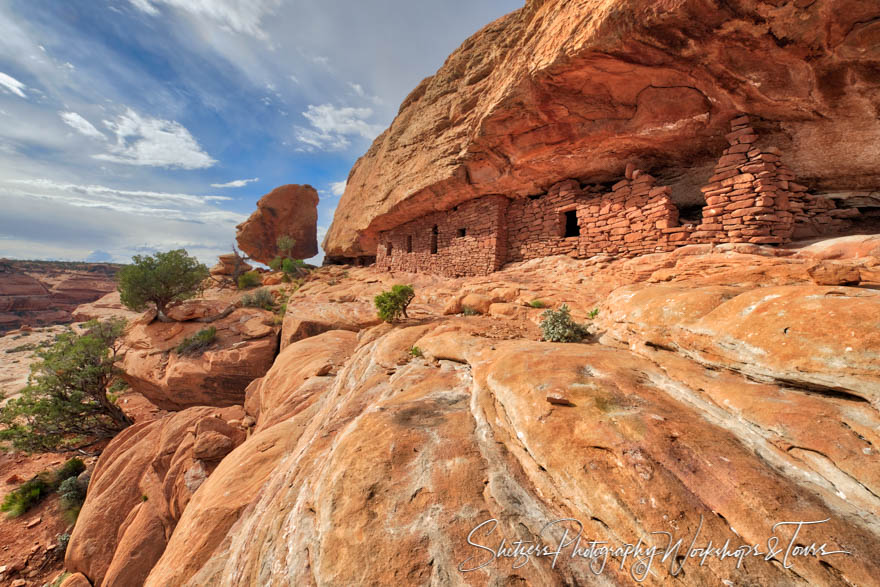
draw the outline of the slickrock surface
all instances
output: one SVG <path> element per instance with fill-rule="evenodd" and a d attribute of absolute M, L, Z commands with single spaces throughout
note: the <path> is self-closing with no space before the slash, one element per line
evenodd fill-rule
<path fill-rule="evenodd" d="M 261 198 L 257 203 L 257 210 L 244 222 L 238 226 L 236 238 L 241 250 L 254 260 L 263 263 L 268 263 L 279 254 L 276 243 L 279 236 L 286 235 L 295 239 L 295 245 L 289 256 L 299 259 L 306 259 L 318 254 L 317 239 L 317 206 L 319 199 L 316 189 L 308 185 L 295 185 L 291 184 L 278 187 Z M 221 265 L 229 265 L 221 259 Z"/>
<path fill-rule="evenodd" d="M 755 245 L 697 245 L 633 259 L 552 257 L 514 264 L 490 276 L 443 280 L 425 275 L 378 272 L 370 268 L 323 267 L 288 300 L 288 312 L 322 307 L 328 315 L 344 315 L 393 283 L 413 283 L 417 294 L 405 323 L 328 327 L 287 344 L 266 374 L 247 386 L 242 423 L 249 437 L 229 453 L 174 517 L 173 529 L 145 559 L 101 545 L 104 569 L 130 567 L 148 575 L 145 585 L 458 584 L 634 584 L 631 560 L 621 568 L 619 559 L 597 576 L 569 548 L 556 564 L 544 557 L 514 569 L 512 559 L 500 559 L 467 574 L 457 568 L 486 562 L 488 552 L 467 544 L 468 533 L 483 520 L 498 519 L 498 528 L 475 535 L 477 543 L 495 548 L 501 540 L 533 539 L 549 521 L 573 517 L 583 524 L 583 537 L 619 545 L 668 531 L 686 547 L 699 530 L 698 545 L 759 544 L 765 551 L 776 522 L 829 520 L 802 530 L 797 541 L 852 553 L 792 559 L 790 569 L 760 557 L 746 558 L 739 569 L 734 559 L 685 562 L 681 584 L 871 584 L 877 572 L 880 543 L 880 483 L 877 347 L 880 280 L 863 280 L 859 286 L 815 286 L 808 271 L 820 258 L 832 265 L 857 265 L 864 275 L 880 269 L 880 258 L 871 254 L 880 238 L 836 239 L 787 250 Z M 578 321 L 598 307 L 592 338 L 581 344 L 540 343 L 540 310 L 526 306 L 536 299 L 552 308 L 567 303 Z M 81 542 L 129 528 L 125 513 L 75 534 L 73 552 L 85 552 Z M 466 299 L 487 301 L 487 315 L 467 316 L 452 313 Z M 644 585 L 667 584 L 671 567 L 657 558 Z M 110 470 L 116 443 L 144 451 L 125 438 L 115 440 L 97 468 Z M 104 493 L 89 493 L 85 516 L 95 516 Z M 163 471 L 165 487 L 179 487 L 182 469 Z M 564 530 L 557 524 L 543 538 L 555 546 Z M 793 534 L 788 526 L 774 532 L 785 545 Z M 237 443 L 210 442 L 218 455 Z"/>
<path fill-rule="evenodd" d="M 196 491 L 215 469 L 222 458 L 245 439 L 246 432 L 233 422 L 240 422 L 244 414 L 240 406 L 218 410 L 199 406 L 159 419 L 131 426 L 118 435 L 102 453 L 90 482 L 87 501 L 75 526 L 65 558 L 66 569 L 83 574 L 96 584 L 111 585 L 140 585 L 161 555 L 177 521 Z M 204 454 L 204 444 L 214 447 L 212 454 Z"/>
<path fill-rule="evenodd" d="M 877 165 L 878 107 L 878 3 L 858 0 L 743 0 L 736 3 L 700 0 L 529 0 L 522 9 L 492 23 L 463 43 L 434 75 L 420 83 L 404 101 L 396 119 L 355 165 L 323 246 L 330 257 L 375 255 L 379 232 L 490 193 L 521 197 L 543 192 L 554 183 L 574 177 L 584 183 L 619 181 L 630 162 L 656 176 L 678 203 L 695 203 L 727 142 L 728 124 L 738 112 L 751 114 L 761 137 L 784 152 L 785 160 L 804 187 L 865 203 L 880 187 Z M 781 223 L 770 223 L 768 239 Z"/>

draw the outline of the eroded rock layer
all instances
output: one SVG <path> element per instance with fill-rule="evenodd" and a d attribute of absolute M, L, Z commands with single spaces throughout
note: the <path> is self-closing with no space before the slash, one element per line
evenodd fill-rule
<path fill-rule="evenodd" d="M 880 186 L 877 162 L 880 127 L 876 114 L 880 101 L 880 5 L 856 0 L 791 0 L 722 2 L 718 0 L 552 0 L 528 2 L 522 9 L 492 23 L 464 43 L 435 75 L 423 81 L 404 101 L 395 120 L 354 167 L 323 247 L 330 257 L 374 256 L 379 232 L 478 197 L 494 194 L 519 197 L 540 193 L 555 183 L 572 177 L 584 183 L 618 181 L 630 161 L 661 179 L 676 203 L 696 204 L 723 148 L 729 121 L 741 112 L 752 114 L 755 129 L 783 152 L 786 163 L 807 189 L 867 201 Z"/>

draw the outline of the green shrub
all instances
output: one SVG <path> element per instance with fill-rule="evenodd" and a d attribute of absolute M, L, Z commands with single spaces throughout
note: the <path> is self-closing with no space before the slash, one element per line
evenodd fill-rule
<path fill-rule="evenodd" d="M 75 477 L 82 473 L 86 468 L 82 460 L 78 458 L 73 458 L 69 460 L 60 468 L 55 473 L 55 480 L 58 485 L 70 478 Z"/>
<path fill-rule="evenodd" d="M 294 238 L 289 235 L 279 235 L 276 240 L 276 244 L 278 251 L 284 255 L 284 256 L 289 257 L 294 247 L 296 242 Z"/>
<path fill-rule="evenodd" d="M 472 308 L 467 306 L 463 306 L 461 311 L 462 315 L 467 316 L 472 316 L 479 315 L 479 312 Z"/>
<path fill-rule="evenodd" d="M 274 271 L 280 271 L 282 268 L 283 261 L 281 257 L 277 256 L 271 260 L 267 265 Z"/>
<path fill-rule="evenodd" d="M 241 299 L 242 307 L 256 307 L 268 310 L 273 310 L 275 306 L 275 299 L 270 290 L 260 288 L 253 292 L 253 294 L 245 294 Z"/>
<path fill-rule="evenodd" d="M 30 452 L 55 450 L 63 446 L 71 447 L 84 438 L 92 439 L 113 436 L 132 422 L 115 402 L 110 393 L 121 372 L 117 366 L 121 335 L 125 326 L 125 320 L 112 319 L 104 322 L 91 321 L 86 324 L 87 331 L 79 335 L 70 330 L 59 335 L 51 346 L 36 353 L 40 361 L 32 365 L 27 387 L 22 390 L 19 397 L 11 400 L 0 409 L 0 441 L 9 441 L 14 448 Z"/>
<path fill-rule="evenodd" d="M 60 501 L 60 506 L 65 520 L 70 524 L 75 524 L 86 497 L 87 484 L 79 480 L 79 478 L 74 476 L 63 481 L 59 486 L 58 490 Z"/>
<path fill-rule="evenodd" d="M 259 271 L 249 271 L 239 276 L 237 283 L 239 289 L 246 289 L 260 285 L 262 281 Z"/>
<path fill-rule="evenodd" d="M 417 346 L 413 346 L 410 350 L 410 352 L 411 356 L 416 357 L 423 357 L 423 351 Z"/>
<path fill-rule="evenodd" d="M 305 264 L 303 260 L 287 258 L 285 258 L 282 263 L 282 269 L 285 274 L 291 276 L 295 274 L 300 275 L 304 272 Z"/>
<path fill-rule="evenodd" d="M 547 306 L 545 302 L 541 300 L 537 299 L 536 300 L 532 300 L 528 305 L 533 308 L 546 308 Z"/>
<path fill-rule="evenodd" d="M 412 286 L 408 285 L 394 285 L 390 291 L 382 292 L 374 298 L 374 303 L 378 311 L 379 317 L 386 322 L 395 322 L 401 315 L 408 318 L 407 309 L 415 296 Z"/>
<path fill-rule="evenodd" d="M 38 503 L 53 490 L 50 483 L 46 478 L 46 474 L 42 474 L 24 483 L 19 487 L 6 495 L 3 502 L 0 506 L 0 511 L 6 512 L 8 517 L 12 518 L 21 516 Z"/>
<path fill-rule="evenodd" d="M 179 355 L 195 355 L 203 353 L 216 339 L 216 327 L 211 327 L 201 330 L 189 337 L 187 337 L 177 346 L 176 350 Z"/>
<path fill-rule="evenodd" d="M 160 316 L 165 316 L 167 306 L 172 302 L 193 298 L 199 291 L 202 283 L 209 275 L 207 267 L 182 249 L 162 253 L 158 252 L 153 256 L 133 256 L 132 264 L 122 268 L 117 275 L 118 287 L 122 303 L 131 310 L 140 311 L 146 308 L 150 303 L 155 304 Z"/>
<path fill-rule="evenodd" d="M 546 310 L 542 315 L 542 319 L 540 325 L 543 335 L 544 340 L 554 342 L 578 342 L 588 335 L 588 331 L 586 326 L 573 321 L 570 314 L 570 310 L 566 304 L 562 304 L 559 309 L 555 311 L 551 309 Z"/>

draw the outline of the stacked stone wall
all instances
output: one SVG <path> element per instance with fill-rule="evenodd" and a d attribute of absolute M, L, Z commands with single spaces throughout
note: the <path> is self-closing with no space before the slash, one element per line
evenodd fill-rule
<path fill-rule="evenodd" d="M 565 238 L 565 212 L 573 210 L 577 211 L 578 204 L 591 195 L 591 188 L 583 189 L 577 180 L 566 180 L 552 186 L 546 194 L 513 200 L 508 209 L 508 262 L 519 261 L 561 254 L 577 254 L 581 239 L 576 237 Z M 580 224 L 580 213 L 578 219 Z"/>
<path fill-rule="evenodd" d="M 793 216 L 790 211 L 789 196 L 789 183 L 796 178 L 781 162 L 779 150 L 773 147 L 761 149 L 754 146 L 759 137 L 752 127 L 748 116 L 742 116 L 732 121 L 732 130 L 726 137 L 731 146 L 725 150 L 716 167 L 708 185 L 701 189 L 706 201 L 702 222 L 692 236 L 695 242 L 747 242 L 759 244 L 779 244 L 790 240 L 793 227 Z"/>
<path fill-rule="evenodd" d="M 679 210 L 670 199 L 670 188 L 658 186 L 654 177 L 628 166 L 627 177 L 613 186 L 611 192 L 593 198 L 580 204 L 578 210 L 581 233 L 577 257 L 587 257 L 602 253 L 622 255 L 635 255 L 672 250 L 676 246 L 687 244 L 693 225 L 679 226 Z"/>
<path fill-rule="evenodd" d="M 576 179 L 555 183 L 545 194 L 510 200 L 500 195 L 487 196 L 412 221 L 380 234 L 376 264 L 386 269 L 410 272 L 429 272 L 449 276 L 484 275 L 500 269 L 505 263 L 562 254 L 584 258 L 604 253 L 629 256 L 668 251 L 683 245 L 700 243 L 745 242 L 760 244 L 783 244 L 795 237 L 838 232 L 846 228 L 852 210 L 837 210 L 833 201 L 808 195 L 806 187 L 795 182 L 795 175 L 782 163 L 780 151 L 773 147 L 756 147 L 758 137 L 747 115 L 733 119 L 727 139 L 730 145 L 718 161 L 708 185 L 701 189 L 706 201 L 697 224 L 680 224 L 680 213 L 670 196 L 670 187 L 658 186 L 654 177 L 628 164 L 624 179 L 614 185 L 609 192 L 598 186 L 583 187 Z"/>
<path fill-rule="evenodd" d="M 378 267 L 394 271 L 415 272 L 428 272 L 452 277 L 472 275 L 484 275 L 500 269 L 507 259 L 507 227 L 505 215 L 509 200 L 503 196 L 488 196 L 461 204 L 452 210 L 433 213 L 380 233 L 376 262 Z"/>

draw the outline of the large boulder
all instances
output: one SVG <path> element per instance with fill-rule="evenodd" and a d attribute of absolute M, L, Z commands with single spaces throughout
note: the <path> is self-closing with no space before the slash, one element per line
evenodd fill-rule
<path fill-rule="evenodd" d="M 240 308 L 217 319 L 209 325 L 195 321 L 166 323 L 162 322 L 135 323 L 130 326 L 124 337 L 122 368 L 124 378 L 134 391 L 139 392 L 160 408 L 171 410 L 178 410 L 194 406 L 229 406 L 243 403 L 247 386 L 255 379 L 263 376 L 271 366 L 278 348 L 274 315 L 270 312 L 255 308 Z M 193 336 L 204 328 L 216 328 L 216 339 L 202 352 L 180 354 L 176 349 L 185 338 Z M 205 302 L 207 308 L 213 303 Z M 195 302 L 189 306 L 199 307 Z M 225 304 L 218 302 L 218 308 Z"/>
<path fill-rule="evenodd" d="M 323 247 L 328 256 L 376 255 L 377 232 L 489 193 L 526 197 L 569 177 L 592 183 L 622 179 L 628 161 L 671 186 L 673 200 L 694 203 L 724 148 L 728 122 L 740 111 L 752 114 L 763 140 L 782 149 L 785 162 L 808 187 L 834 192 L 845 190 L 878 191 L 880 180 L 876 160 L 880 121 L 878 117 L 880 4 L 861 0 L 769 1 L 674 0 L 658 4 L 655 0 L 529 0 L 524 7 L 484 27 L 453 53 L 435 75 L 422 81 L 401 104 L 398 116 L 353 168 Z"/>
<path fill-rule="evenodd" d="M 243 411 L 240 406 L 222 410 L 199 406 L 156 420 L 134 425 L 120 433 L 103 452 L 92 474 L 86 499 L 71 537 L 65 559 L 66 569 L 84 574 L 98 587 L 105 585 L 140 585 L 163 552 L 167 541 L 194 493 L 215 469 L 222 458 L 245 440 L 245 431 L 229 422 L 241 421 Z M 205 454 L 205 446 L 211 447 L 210 454 Z"/>
<path fill-rule="evenodd" d="M 319 199 L 316 189 L 309 185 L 295 185 L 291 184 L 276 188 L 257 202 L 257 210 L 244 222 L 237 227 L 236 238 L 240 248 L 253 260 L 267 264 L 279 254 L 276 243 L 279 236 L 287 235 L 295 239 L 295 245 L 290 254 L 293 258 L 304 259 L 312 257 L 318 253 L 317 238 L 317 206 Z"/>

